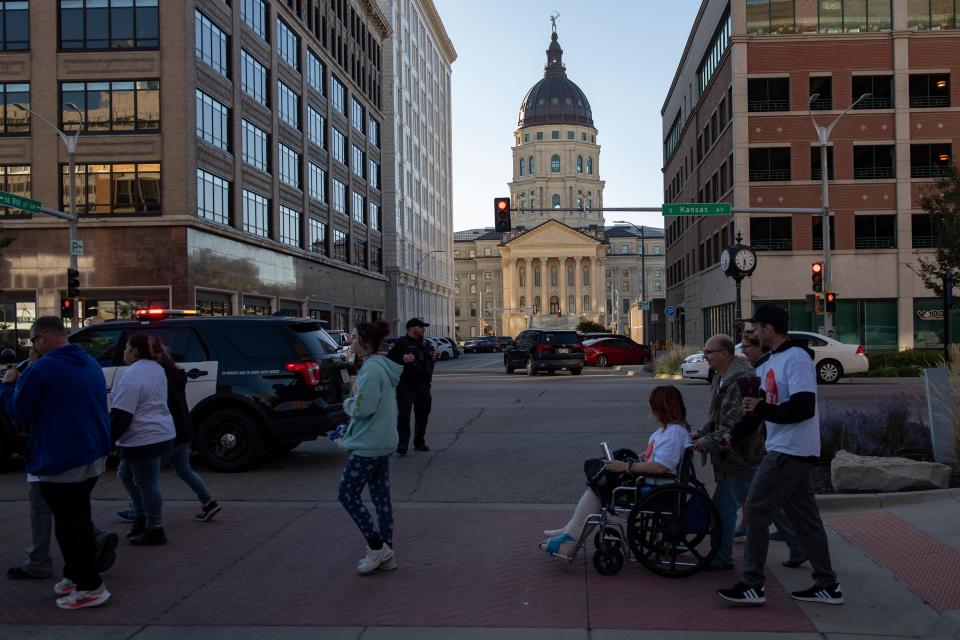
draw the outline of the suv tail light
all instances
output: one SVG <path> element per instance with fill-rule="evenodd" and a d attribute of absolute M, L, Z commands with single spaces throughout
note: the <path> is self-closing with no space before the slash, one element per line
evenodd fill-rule
<path fill-rule="evenodd" d="M 856 352 L 856 355 L 861 356 L 865 355 L 864 349 L 863 349 L 862 345 L 858 345 Z"/>
<path fill-rule="evenodd" d="M 553 350 L 553 346 L 549 344 L 538 344 L 536 348 L 537 353 L 538 352 L 544 352 L 551 351 Z"/>
<path fill-rule="evenodd" d="M 284 368 L 288 371 L 296 373 L 300 375 L 308 385 L 313 386 L 319 385 L 321 380 L 320 372 L 320 368 L 317 362 L 312 361 L 306 362 L 296 362 L 284 364 Z"/>

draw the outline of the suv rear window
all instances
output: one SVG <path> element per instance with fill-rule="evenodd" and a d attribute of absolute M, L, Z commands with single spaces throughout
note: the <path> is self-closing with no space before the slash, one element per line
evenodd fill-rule
<path fill-rule="evenodd" d="M 289 331 L 287 326 L 281 325 L 260 325 L 241 327 L 228 327 L 224 329 L 223 334 L 233 347 L 242 355 L 253 358 L 270 358 L 299 356 L 306 355 L 304 346 L 297 341 L 293 332 Z"/>
<path fill-rule="evenodd" d="M 554 331 L 552 332 L 544 332 L 541 338 L 541 342 L 547 344 L 579 344 L 580 340 L 575 331 Z"/>
<path fill-rule="evenodd" d="M 310 323 L 304 322 L 290 325 L 290 328 L 299 335 L 300 340 L 311 354 L 330 354 L 338 352 L 340 345 L 325 331 L 321 327 L 318 323 Z"/>

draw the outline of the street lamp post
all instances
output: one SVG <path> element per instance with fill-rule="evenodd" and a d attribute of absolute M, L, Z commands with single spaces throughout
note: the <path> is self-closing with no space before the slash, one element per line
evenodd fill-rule
<path fill-rule="evenodd" d="M 422 317 L 422 312 L 423 284 L 421 274 L 421 268 L 423 263 L 431 254 L 438 253 L 443 253 L 446 251 L 442 249 L 437 249 L 426 252 L 417 263 L 417 284 L 418 288 L 417 305 L 417 317 Z"/>
<path fill-rule="evenodd" d="M 18 108 L 26 111 L 56 131 L 66 148 L 68 155 L 69 193 L 69 211 L 71 218 L 68 222 L 68 228 L 70 247 L 69 255 L 70 259 L 70 268 L 76 271 L 78 267 L 78 258 L 73 249 L 74 243 L 77 239 L 76 192 L 75 157 L 77 142 L 83 126 L 84 115 L 74 103 L 66 103 L 66 107 L 78 113 L 81 119 L 81 123 L 74 134 L 70 136 L 41 116 L 22 104 L 16 104 Z M 76 329 L 79 323 L 78 308 L 75 300 L 72 308 L 71 329 Z"/>
<path fill-rule="evenodd" d="M 822 206 L 822 231 L 823 261 L 823 289 L 824 293 L 832 291 L 832 275 L 830 257 L 830 232 L 827 153 L 829 137 L 833 129 L 843 116 L 863 100 L 868 98 L 873 94 L 865 93 L 839 114 L 829 125 L 825 127 L 818 124 L 812 113 L 811 105 L 820 96 L 816 92 L 808 99 L 808 111 L 819 138 L 821 174 Z M 827 335 L 832 337 L 834 334 L 832 313 L 824 310 L 824 329 Z"/>
<path fill-rule="evenodd" d="M 645 236 L 645 226 L 639 226 L 633 223 L 625 221 L 615 221 L 615 224 L 626 224 L 631 226 L 635 229 L 639 230 L 641 239 L 640 251 L 641 265 L 641 297 L 645 304 L 647 302 L 645 285 L 646 281 L 645 258 L 646 253 Z M 641 310 L 643 329 L 643 343 L 649 342 L 647 332 L 647 310 Z"/>

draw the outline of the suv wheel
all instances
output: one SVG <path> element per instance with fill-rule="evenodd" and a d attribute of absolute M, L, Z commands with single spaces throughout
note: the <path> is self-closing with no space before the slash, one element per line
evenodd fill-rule
<path fill-rule="evenodd" d="M 256 423 L 238 409 L 222 409 L 214 412 L 205 418 L 200 427 L 196 441 L 197 450 L 204 462 L 218 471 L 237 471 L 255 467 L 264 451 L 263 437 Z"/>
<path fill-rule="evenodd" d="M 536 376 L 537 372 L 532 356 L 528 358 L 526 365 L 526 371 L 527 375 L 532 376 Z"/>

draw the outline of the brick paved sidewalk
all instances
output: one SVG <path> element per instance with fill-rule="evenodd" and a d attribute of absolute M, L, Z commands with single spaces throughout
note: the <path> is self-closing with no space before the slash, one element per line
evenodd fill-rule
<path fill-rule="evenodd" d="M 54 607 L 53 580 L 19 581 L 0 579 L 0 624 L 165 625 L 194 627 L 250 625 L 267 626 L 472 627 L 582 629 L 674 629 L 755 632 L 812 632 L 813 626 L 772 575 L 768 583 L 766 607 L 745 610 L 725 605 L 713 592 L 735 581 L 735 572 L 706 573 L 680 580 L 657 577 L 636 564 L 628 566 L 616 577 L 601 577 L 580 558 L 573 566 L 550 559 L 536 548 L 542 529 L 555 526 L 568 515 L 566 510 L 453 506 L 398 506 L 396 536 L 399 571 L 362 577 L 353 572 L 364 542 L 338 504 L 265 504 L 229 503 L 217 520 L 204 524 L 192 522 L 195 505 L 169 504 L 166 517 L 170 545 L 156 548 L 133 548 L 121 542 L 117 564 L 104 578 L 114 597 L 106 607 L 78 612 L 63 612 Z M 3 567 L 18 561 L 29 536 L 26 503 L 0 503 L 0 533 Z M 99 525 L 123 532 L 111 515 L 122 503 L 99 501 L 94 506 Z"/>

